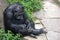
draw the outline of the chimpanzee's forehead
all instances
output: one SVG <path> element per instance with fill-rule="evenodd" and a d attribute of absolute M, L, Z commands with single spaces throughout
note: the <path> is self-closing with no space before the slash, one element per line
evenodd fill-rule
<path fill-rule="evenodd" d="M 24 6 L 18 5 L 17 8 L 22 8 Z"/>
<path fill-rule="evenodd" d="M 20 10 L 20 12 L 23 8 L 23 7 L 19 5 L 15 7 L 14 10 L 16 11 Z"/>

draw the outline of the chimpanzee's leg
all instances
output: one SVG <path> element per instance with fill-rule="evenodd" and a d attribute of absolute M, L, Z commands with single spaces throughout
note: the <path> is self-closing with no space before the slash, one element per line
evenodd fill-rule
<path fill-rule="evenodd" d="M 4 27 L 5 33 L 9 32 L 8 31 L 8 28 L 6 27 Z"/>
<path fill-rule="evenodd" d="M 44 31 L 44 28 L 39 29 L 35 29 L 35 28 L 34 24 L 35 25 L 32 21 L 28 26 L 27 28 L 29 33 L 31 34 L 38 35 L 43 33 L 47 33 L 45 29 Z"/>
<path fill-rule="evenodd" d="M 35 25 L 34 22 L 30 22 L 27 26 L 27 29 L 31 29 L 29 28 L 34 29 L 35 29 Z"/>
<path fill-rule="evenodd" d="M 46 34 L 47 33 L 46 30 L 45 31 L 42 27 L 41 29 L 34 29 L 31 33 L 31 34 L 38 35 L 43 33 Z"/>
<path fill-rule="evenodd" d="M 11 24 L 10 29 L 14 34 L 18 33 L 22 34 L 26 34 L 27 33 L 26 26 L 25 24 L 18 24 L 20 25 L 16 24 Z"/>

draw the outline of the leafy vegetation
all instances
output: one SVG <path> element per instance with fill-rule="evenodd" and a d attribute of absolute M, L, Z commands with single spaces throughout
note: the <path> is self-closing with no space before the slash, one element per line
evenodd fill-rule
<path fill-rule="evenodd" d="M 7 0 L 9 4 L 14 4 L 12 3 L 18 2 L 24 6 L 25 7 L 25 11 L 30 20 L 33 20 L 34 18 L 32 14 L 34 11 L 37 11 L 41 9 L 42 7 L 42 2 L 39 0 Z"/>
<path fill-rule="evenodd" d="M 0 40 L 21 40 L 20 34 L 15 35 L 10 31 L 7 32 L 9 33 L 5 33 L 3 29 L 0 29 Z"/>

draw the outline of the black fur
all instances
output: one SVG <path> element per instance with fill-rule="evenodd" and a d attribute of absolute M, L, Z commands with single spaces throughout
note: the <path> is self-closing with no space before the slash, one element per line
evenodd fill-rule
<path fill-rule="evenodd" d="M 11 30 L 14 34 L 19 33 L 23 34 L 21 35 L 31 34 L 38 35 L 44 32 L 44 30 L 42 29 L 35 29 L 35 25 L 34 22 L 29 20 L 25 12 L 24 13 L 24 8 L 21 4 L 17 3 L 16 3 L 14 4 L 13 4 L 7 7 L 4 12 L 4 25 L 6 33 L 8 31 L 6 30 Z"/>

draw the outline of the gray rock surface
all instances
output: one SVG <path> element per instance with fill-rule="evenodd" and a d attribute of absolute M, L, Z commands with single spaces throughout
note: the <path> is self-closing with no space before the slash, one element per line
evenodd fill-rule
<path fill-rule="evenodd" d="M 5 0 L 0 0 L 0 27 L 3 27 L 3 13 L 5 9 L 8 5 L 7 1 Z"/>
<path fill-rule="evenodd" d="M 47 40 L 46 37 L 46 35 L 44 34 L 40 34 L 42 35 L 36 36 L 38 38 L 34 38 L 29 36 L 24 37 L 25 39 L 32 40 Z"/>
<path fill-rule="evenodd" d="M 60 40 L 60 33 L 55 32 L 51 31 L 48 31 L 47 36 L 48 40 Z"/>
<path fill-rule="evenodd" d="M 46 19 L 42 20 L 42 21 L 44 25 L 47 29 L 48 30 L 60 32 L 60 19 Z"/>
<path fill-rule="evenodd" d="M 41 10 L 34 13 L 34 15 L 35 17 L 40 19 L 49 18 L 60 18 L 60 6 L 58 6 L 55 4 L 49 1 L 43 1 L 44 5 L 43 6 L 44 9 Z"/>

